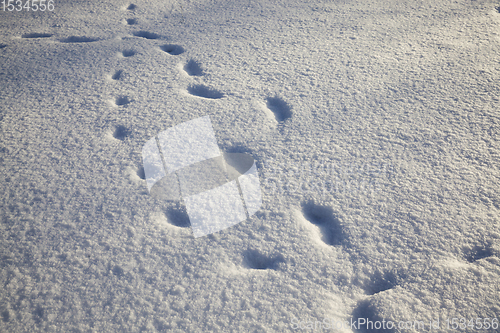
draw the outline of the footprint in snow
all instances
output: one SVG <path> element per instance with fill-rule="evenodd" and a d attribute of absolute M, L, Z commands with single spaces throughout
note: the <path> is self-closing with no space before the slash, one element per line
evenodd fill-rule
<path fill-rule="evenodd" d="M 115 139 L 123 141 L 125 138 L 129 136 L 131 132 L 130 131 L 129 129 L 121 125 L 117 125 L 119 126 L 116 126 L 114 132 L 113 131 L 113 136 Z"/>
<path fill-rule="evenodd" d="M 126 96 L 120 96 L 115 99 L 115 104 L 118 106 L 123 106 L 128 104 L 132 101 Z"/>
<path fill-rule="evenodd" d="M 379 314 L 380 309 L 377 308 L 376 303 L 370 299 L 359 301 L 356 307 L 352 313 L 353 320 L 357 320 L 359 318 L 364 318 L 368 321 L 373 322 L 382 322 L 383 318 Z M 366 333 L 372 332 L 389 333 L 393 333 L 397 331 L 385 329 L 382 326 L 379 330 L 371 329 L 367 329 L 364 327 L 359 327 L 359 329 L 353 332 Z"/>
<path fill-rule="evenodd" d="M 112 76 L 111 78 L 114 80 L 119 80 L 121 77 L 123 73 L 123 70 L 117 70 Z"/>
<path fill-rule="evenodd" d="M 159 39 L 161 36 L 155 33 L 150 32 L 146 31 L 137 31 L 133 33 L 134 36 L 143 38 L 148 39 Z"/>
<path fill-rule="evenodd" d="M 330 207 L 317 205 L 311 202 L 303 204 L 302 209 L 303 217 L 312 224 L 318 227 L 321 234 L 322 241 L 327 245 L 336 246 L 344 244 L 347 238 L 340 222 L 334 213 L 333 209 Z"/>
<path fill-rule="evenodd" d="M 224 94 L 212 88 L 207 87 L 203 85 L 191 85 L 193 86 L 189 86 L 187 90 L 189 94 L 193 95 L 194 96 L 209 99 L 219 99 L 225 96 L 224 95 Z"/>
<path fill-rule="evenodd" d="M 285 263 L 285 260 L 282 254 L 272 255 L 274 256 L 264 254 L 256 250 L 250 249 L 244 252 L 244 261 L 248 268 L 253 269 L 261 270 L 272 269 L 278 269 L 281 264 Z"/>
<path fill-rule="evenodd" d="M 168 223 L 177 227 L 184 228 L 190 227 L 190 223 L 189 216 L 188 214 L 185 206 L 178 203 L 176 203 L 164 209 L 164 213 L 167 219 Z"/>
<path fill-rule="evenodd" d="M 10 321 L 10 314 L 9 310 L 4 310 L 6 311 L 3 311 L 1 315 L 2 317 L 3 322 L 7 322 L 6 323 Z"/>
<path fill-rule="evenodd" d="M 167 45 L 160 46 L 160 49 L 165 52 L 171 55 L 177 55 L 181 54 L 185 52 L 182 46 L 171 44 L 165 44 Z"/>
<path fill-rule="evenodd" d="M 276 121 L 281 122 L 282 122 L 291 117 L 292 115 L 291 109 L 286 102 L 281 99 L 277 97 L 269 97 L 266 101 L 266 105 L 269 110 L 274 114 Z"/>
<path fill-rule="evenodd" d="M 97 38 L 88 37 L 82 36 L 71 36 L 64 39 L 61 39 L 60 42 L 65 43 L 83 43 L 94 42 L 100 40 Z"/>
<path fill-rule="evenodd" d="M 126 19 L 126 21 L 125 21 L 127 25 L 133 25 L 137 24 L 137 19 L 133 18 L 128 18 L 130 19 Z"/>
<path fill-rule="evenodd" d="M 183 68 L 186 73 L 191 76 L 201 76 L 203 73 L 203 71 L 200 64 L 196 61 L 192 59 L 190 60 L 189 60 Z"/>
<path fill-rule="evenodd" d="M 479 260 L 494 256 L 496 254 L 492 246 L 488 245 L 477 245 L 471 248 L 465 248 L 463 252 L 464 252 L 464 257 L 469 263 L 473 263 Z"/>
<path fill-rule="evenodd" d="M 24 34 L 20 37 L 29 39 L 44 38 L 48 38 L 54 35 L 46 33 L 27 33 L 29 34 Z"/>
<path fill-rule="evenodd" d="M 393 288 L 401 284 L 401 283 L 406 277 L 405 273 L 400 271 L 392 270 L 387 271 L 383 272 L 379 270 L 372 275 L 368 284 L 364 288 L 367 295 L 374 295 L 379 293 Z"/>
<path fill-rule="evenodd" d="M 126 50 L 122 51 L 122 56 L 125 57 L 130 57 L 136 54 L 137 53 L 133 50 Z"/>
<path fill-rule="evenodd" d="M 141 166 L 137 171 L 136 173 L 139 178 L 143 180 L 145 180 L 146 179 L 144 167 Z"/>

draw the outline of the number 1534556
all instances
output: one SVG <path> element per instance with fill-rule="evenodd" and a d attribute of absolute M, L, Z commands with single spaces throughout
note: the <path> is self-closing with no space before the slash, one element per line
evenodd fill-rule
<path fill-rule="evenodd" d="M 16 11 L 43 11 L 41 12 L 48 11 L 52 11 L 55 9 L 54 4 L 54 0 L 2 0 L 0 3 L 0 9 L 11 12 Z"/>

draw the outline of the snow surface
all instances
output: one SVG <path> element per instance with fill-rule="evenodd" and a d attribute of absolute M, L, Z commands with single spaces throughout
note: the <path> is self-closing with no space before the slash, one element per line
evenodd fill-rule
<path fill-rule="evenodd" d="M 0 332 L 295 332 L 293 323 L 330 319 L 343 322 L 358 319 L 404 321 L 440 319 L 441 327 L 432 332 L 451 332 L 444 326 L 447 318 L 497 318 L 500 313 L 500 190 L 499 158 L 500 4 L 494 1 L 338 0 L 135 1 L 131 3 L 116 1 L 56 0 L 54 12 L 0 12 Z M 176 125 L 209 114 L 222 152 L 247 153 L 257 161 L 264 204 L 255 216 L 221 232 L 195 239 L 181 203 L 161 201 L 148 194 L 141 157 L 142 146 L 157 133 Z M 337 332 L 384 332 L 348 327 Z M 422 329 L 393 329 L 385 332 L 422 332 Z M 468 326 L 463 332 L 481 332 Z"/>

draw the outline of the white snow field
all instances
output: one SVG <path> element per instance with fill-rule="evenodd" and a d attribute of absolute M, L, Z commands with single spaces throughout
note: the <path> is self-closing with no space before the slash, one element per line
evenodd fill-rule
<path fill-rule="evenodd" d="M 0 11 L 0 332 L 469 332 L 500 332 L 500 171 L 500 2 L 479 0 L 345 0 L 123 1 L 54 0 L 52 11 L 17 10 L 14 2 Z M 162 130 L 209 115 L 221 152 L 248 154 L 255 159 L 260 179 L 263 205 L 253 217 L 219 232 L 195 239 L 183 203 L 163 200 L 148 194 L 141 154 L 143 145 Z"/>

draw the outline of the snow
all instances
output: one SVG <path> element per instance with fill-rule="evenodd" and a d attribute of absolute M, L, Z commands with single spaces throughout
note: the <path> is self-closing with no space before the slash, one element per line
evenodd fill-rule
<path fill-rule="evenodd" d="M 397 327 L 384 332 L 428 332 L 432 322 L 440 322 L 433 332 L 450 332 L 445 320 L 487 318 L 491 321 L 500 314 L 499 134 L 500 14 L 495 1 L 346 1 L 299 0 L 171 1 L 97 2 L 57 0 L 53 12 L 0 12 L 0 315 L 0 332 L 271 332 L 304 331 L 326 318 L 337 324 L 365 318 L 372 321 L 425 322 L 425 329 Z M 221 153 L 246 153 L 255 159 L 261 186 L 263 206 L 252 218 L 219 232 L 195 239 L 183 204 L 148 194 L 141 150 L 148 140 L 171 127 L 209 115 Z M 375 332 L 385 331 L 344 325 L 335 330 L 317 327 L 316 331 Z M 479 332 L 477 324 L 458 331 Z"/>

